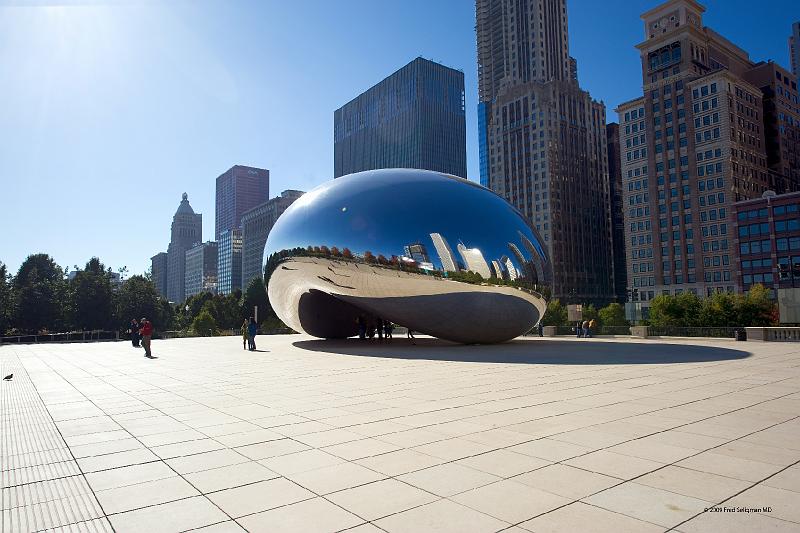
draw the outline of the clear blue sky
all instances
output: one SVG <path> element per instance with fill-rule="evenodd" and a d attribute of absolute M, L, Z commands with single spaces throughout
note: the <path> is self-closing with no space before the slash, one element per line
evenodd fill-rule
<path fill-rule="evenodd" d="M 470 179 L 478 180 L 476 115 L 477 85 L 473 2 L 469 0 L 344 0 L 328 1 L 162 0 L 78 1 L 0 0 L 0 259 L 14 272 L 29 253 L 48 252 L 62 265 L 82 265 L 94 254 L 115 269 L 126 264 L 133 274 L 147 270 L 150 256 L 167 248 L 171 218 L 185 190 L 195 211 L 204 213 L 204 239 L 214 238 L 214 178 L 234 164 L 258 165 L 271 171 L 271 197 L 288 188 L 307 190 L 332 177 L 333 157 L 332 126 L 334 110 L 419 55 L 464 71 L 466 83 L 468 171 Z M 616 104 L 641 94 L 640 65 L 634 45 L 643 39 L 639 15 L 659 2 L 647 0 L 568 1 L 571 54 L 578 59 L 580 85 L 606 104 L 610 121 Z M 772 59 L 788 67 L 787 39 L 792 20 L 800 19 L 800 4 L 794 0 L 767 0 L 757 5 L 745 0 L 706 0 L 705 23 L 748 51 L 754 60 Z"/>

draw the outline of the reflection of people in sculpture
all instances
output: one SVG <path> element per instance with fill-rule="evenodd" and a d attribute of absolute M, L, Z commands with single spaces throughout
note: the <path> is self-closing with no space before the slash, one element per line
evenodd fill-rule
<path fill-rule="evenodd" d="M 363 315 L 359 315 L 357 319 L 358 329 L 359 333 L 359 337 L 360 339 L 364 339 L 366 335 L 366 324 L 365 319 Z"/>
<path fill-rule="evenodd" d="M 381 341 L 383 338 L 383 319 L 379 317 L 376 317 L 376 328 L 378 337 Z"/>
<path fill-rule="evenodd" d="M 392 322 L 388 320 L 384 321 L 384 337 L 387 339 L 391 339 L 394 326 Z"/>
<path fill-rule="evenodd" d="M 407 328 L 407 338 L 412 340 L 412 344 L 415 344 L 415 338 L 413 332 L 410 328 Z"/>

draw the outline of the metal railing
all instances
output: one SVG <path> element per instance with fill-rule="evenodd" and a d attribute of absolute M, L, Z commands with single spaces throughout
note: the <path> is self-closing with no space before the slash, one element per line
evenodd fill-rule
<path fill-rule="evenodd" d="M 691 337 L 726 338 L 735 338 L 735 331 L 743 328 L 737 327 L 706 327 L 648 326 L 648 336 Z M 630 326 L 604 326 L 600 325 L 590 331 L 592 336 L 631 336 Z M 561 336 L 571 336 L 578 337 L 576 326 L 556 326 L 556 335 Z M 538 336 L 538 330 L 535 327 L 524 335 L 528 336 Z"/>
<path fill-rule="evenodd" d="M 651 326 L 648 326 L 648 336 L 694 337 L 725 338 L 735 338 L 735 332 L 741 327 L 690 327 L 668 326 Z"/>
<path fill-rule="evenodd" d="M 0 344 L 28 344 L 51 343 L 90 342 L 129 341 L 131 335 L 123 331 L 95 330 L 91 331 L 84 331 L 30 334 L 7 336 L 0 336 Z M 184 330 L 155 331 L 152 339 L 162 339 L 185 338 L 216 336 L 241 336 L 240 329 L 222 329 L 215 332 L 210 331 L 206 334 Z M 258 335 L 290 334 L 294 332 L 288 328 L 272 328 L 258 331 Z"/>
<path fill-rule="evenodd" d="M 53 333 L 46 333 L 19 335 L 0 337 L 0 344 L 10 344 L 14 343 L 19 344 L 49 343 L 82 342 L 113 341 L 119 340 L 121 336 L 119 332 L 102 330 L 93 330 L 91 331 L 84 331 Z"/>

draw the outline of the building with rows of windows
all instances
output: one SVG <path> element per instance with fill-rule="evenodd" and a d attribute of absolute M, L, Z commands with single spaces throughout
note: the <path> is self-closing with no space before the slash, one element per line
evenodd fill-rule
<path fill-rule="evenodd" d="M 736 280 L 744 292 L 748 291 L 753 284 L 762 284 L 772 290 L 774 296 L 778 299 L 781 322 L 800 323 L 800 191 L 781 195 L 767 194 L 762 198 L 738 202 L 733 205 L 733 216 L 736 221 L 735 245 L 738 255 L 736 270 Z"/>
<path fill-rule="evenodd" d="M 737 201 L 759 198 L 766 190 L 788 190 L 796 186 L 790 170 L 797 145 L 795 130 L 777 127 L 765 102 L 776 89 L 766 72 L 775 77 L 776 69 L 752 62 L 747 53 L 702 23 L 703 6 L 693 0 L 670 0 L 643 14 L 645 41 L 636 46 L 641 56 L 644 96 L 617 106 L 620 119 L 620 154 L 623 183 L 629 309 L 646 311 L 649 300 L 660 294 L 678 294 L 687 291 L 701 295 L 739 290 L 735 267 L 737 250 L 734 242 L 732 206 Z M 791 74 L 779 69 L 781 93 L 788 92 L 787 100 L 797 109 L 796 80 L 781 81 Z M 772 163 L 767 150 L 774 144 L 786 147 L 784 159 Z"/>
<path fill-rule="evenodd" d="M 476 0 L 476 32 L 478 56 L 479 102 L 478 110 L 481 183 L 508 201 L 522 213 L 541 235 L 551 259 L 553 270 L 552 295 L 568 302 L 592 302 L 602 305 L 615 298 L 611 204 L 611 186 L 609 180 L 605 106 L 580 87 L 576 60 L 570 57 L 566 0 Z"/>

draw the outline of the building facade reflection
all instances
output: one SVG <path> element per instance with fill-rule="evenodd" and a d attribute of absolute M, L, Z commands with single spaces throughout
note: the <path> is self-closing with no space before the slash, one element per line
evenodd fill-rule
<path fill-rule="evenodd" d="M 265 249 L 265 279 L 271 304 L 280 318 L 293 329 L 324 338 L 342 338 L 358 334 L 359 319 L 378 317 L 426 334 L 458 342 L 481 343 L 506 341 L 532 328 L 543 314 L 547 303 L 541 293 L 550 280 L 549 262 L 538 236 L 513 207 L 492 192 L 472 182 L 436 172 L 406 169 L 385 169 L 352 174 L 324 184 L 300 198 L 281 216 L 270 234 Z M 457 243 L 458 258 L 449 243 Z"/>

